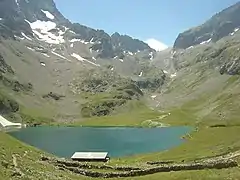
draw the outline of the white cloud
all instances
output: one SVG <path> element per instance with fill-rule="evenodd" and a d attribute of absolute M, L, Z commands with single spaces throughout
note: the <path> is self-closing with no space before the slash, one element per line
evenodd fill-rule
<path fill-rule="evenodd" d="M 151 38 L 147 40 L 146 41 L 146 42 L 149 46 L 157 51 L 161 51 L 167 49 L 168 47 L 168 46 L 161 42 L 155 39 Z"/>

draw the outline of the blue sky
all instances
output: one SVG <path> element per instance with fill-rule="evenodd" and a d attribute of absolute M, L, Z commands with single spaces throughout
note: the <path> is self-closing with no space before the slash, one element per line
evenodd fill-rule
<path fill-rule="evenodd" d="M 239 1 L 237 0 L 148 0 L 94 0 L 55 0 L 56 5 L 63 15 L 73 22 L 78 22 L 81 24 L 98 29 L 102 29 L 111 34 L 118 31 L 121 34 L 127 34 L 133 37 L 145 41 L 148 39 L 152 38 L 171 46 L 179 33 L 191 27 L 199 25 L 221 10 Z"/>

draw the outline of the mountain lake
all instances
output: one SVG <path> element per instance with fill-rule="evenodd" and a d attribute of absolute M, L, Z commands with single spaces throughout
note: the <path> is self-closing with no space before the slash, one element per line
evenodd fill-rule
<path fill-rule="evenodd" d="M 98 151 L 102 151 L 109 152 L 110 157 L 114 157 L 129 156 L 143 153 L 147 153 L 163 151 L 178 146 L 185 141 L 181 138 L 183 136 L 192 130 L 190 127 L 174 127 L 152 128 L 140 128 L 118 127 L 49 127 L 30 127 L 16 131 L 9 132 L 9 134 L 21 141 L 47 152 L 55 155 L 59 157 L 63 157 L 70 158 L 74 152 L 79 151 L 89 151 L 93 152 Z"/>

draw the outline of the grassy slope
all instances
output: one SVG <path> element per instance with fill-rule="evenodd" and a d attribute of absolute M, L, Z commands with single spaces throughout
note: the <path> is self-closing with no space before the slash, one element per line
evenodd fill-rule
<path fill-rule="evenodd" d="M 240 127 L 236 125 L 222 128 L 207 128 L 208 123 L 204 123 L 200 128 L 198 132 L 193 132 L 189 137 L 185 143 L 178 147 L 165 152 L 149 154 L 144 154 L 132 157 L 125 157 L 118 159 L 112 159 L 111 164 L 113 165 L 117 164 L 130 165 L 143 164 L 147 161 L 168 160 L 172 160 L 181 162 L 183 160 L 192 160 L 196 158 L 202 158 L 207 156 L 211 156 L 239 149 L 240 147 L 240 143 L 238 135 L 240 131 Z M 60 171 L 49 165 L 43 164 L 39 161 L 38 161 L 42 152 L 26 145 L 3 133 L 0 133 L 0 146 L 5 148 L 1 148 L 0 153 L 2 155 L 1 160 L 7 161 L 10 164 L 8 169 L 1 167 L 0 170 L 0 178 L 2 175 L 4 179 L 10 178 L 14 170 L 12 166 L 12 154 L 20 154 L 17 158 L 20 168 L 25 175 L 26 173 L 25 179 L 88 179 L 90 178 L 79 176 L 75 176 L 67 172 Z M 126 112 L 121 115 L 115 115 L 102 118 L 96 118 L 88 119 L 80 123 L 82 125 L 101 125 L 105 126 L 108 125 L 116 126 L 127 125 L 131 126 L 136 125 L 140 125 L 143 120 L 155 118 L 162 115 L 162 113 L 148 109 L 140 103 L 129 103 L 128 113 L 125 109 L 119 109 L 119 112 Z M 172 173 L 160 173 L 142 177 L 130 178 L 128 179 L 157 179 L 161 178 L 166 179 L 220 179 L 232 178 L 235 179 L 240 178 L 239 168 L 230 168 L 232 169 L 220 170 L 212 170 L 176 172 Z M 197 115 L 195 115 L 207 99 L 200 97 L 198 101 L 190 101 L 178 108 L 168 111 L 172 114 L 164 119 L 158 120 L 161 122 L 166 122 L 172 124 L 189 124 L 196 125 Z M 29 156 L 23 157 L 26 150 Z M 220 98 L 224 103 L 227 98 Z M 184 121 L 179 121 L 179 119 L 184 119 Z M 73 125 L 80 125 L 78 123 Z M 19 179 L 16 177 L 12 179 Z"/>
<path fill-rule="evenodd" d="M 119 114 L 103 117 L 96 117 L 85 119 L 80 122 L 74 123 L 74 125 L 82 125 L 105 126 L 141 126 L 142 122 L 148 120 L 153 120 L 155 121 L 173 125 L 184 125 L 201 126 L 201 127 L 218 125 L 233 126 L 239 126 L 240 122 L 238 118 L 240 114 L 238 102 L 240 97 L 238 92 L 240 80 L 238 76 L 226 76 L 222 82 L 218 83 L 215 87 L 208 91 L 206 91 L 207 86 L 205 85 L 205 81 L 203 81 L 197 85 L 195 81 L 185 86 L 180 83 L 184 88 L 178 86 L 174 87 L 174 91 L 178 90 L 179 91 L 183 91 L 182 96 L 183 97 L 181 102 L 177 102 L 179 100 L 173 95 L 169 99 L 169 101 L 176 99 L 176 104 L 178 105 L 167 108 L 163 112 L 161 108 L 159 109 L 152 110 L 146 107 L 143 102 L 130 102 L 126 108 L 120 109 L 118 110 Z M 160 118 L 164 115 L 168 115 L 165 118 Z M 214 83 L 215 79 L 209 82 Z M 189 88 L 194 86 L 195 89 Z M 167 114 L 171 112 L 171 116 Z M 221 78 L 220 75 L 216 78 Z M 199 89 L 200 93 L 196 91 Z M 164 96 L 159 98 L 165 98 Z M 190 90 L 192 92 L 189 94 Z"/>
<path fill-rule="evenodd" d="M 33 93 L 15 93 L 6 89 L 7 93 L 11 96 L 15 97 L 19 104 L 26 107 L 23 112 L 32 116 L 41 116 L 60 120 L 64 120 L 66 116 L 80 117 L 79 104 L 81 101 L 80 97 L 77 98 L 70 92 L 68 86 L 71 81 L 76 77 L 83 67 L 81 63 L 75 62 L 71 63 L 54 55 L 49 51 L 48 53 L 52 58 L 48 58 L 37 52 L 33 52 L 25 47 L 35 43 L 23 41 L 20 42 L 8 40 L 1 42 L 0 47 L 1 53 L 8 65 L 10 65 L 13 69 L 15 71 L 14 78 L 22 82 L 27 83 L 29 82 L 33 84 Z M 47 94 L 50 92 L 58 93 L 67 97 L 59 101 L 55 101 L 51 99 L 43 99 L 42 96 Z M 46 67 L 41 66 L 40 62 L 44 62 L 46 65 Z M 85 70 L 88 67 L 84 67 Z"/>
<path fill-rule="evenodd" d="M 239 137 L 235 135 L 240 131 L 240 127 L 229 127 L 227 128 L 220 128 L 204 129 L 198 132 L 193 133 L 191 137 L 187 142 L 180 146 L 169 151 L 163 152 L 162 153 L 141 155 L 129 158 L 113 159 L 110 164 L 125 164 L 130 165 L 135 163 L 140 164 L 150 160 L 169 160 L 180 161 L 184 159 L 187 160 L 220 154 L 240 147 Z M 0 132 L 0 144 L 2 148 L 0 150 L 1 157 L 0 170 L 0 177 L 3 176 L 6 180 L 11 178 L 14 171 L 12 160 L 12 155 L 16 155 L 18 166 L 25 175 L 25 179 L 90 179 L 82 176 L 75 176 L 67 172 L 59 171 L 52 166 L 39 161 L 40 156 L 44 153 L 36 149 L 22 143 L 4 133 Z M 130 178 L 128 179 L 158 179 L 160 178 L 167 179 L 222 179 L 231 178 L 236 179 L 240 178 L 239 168 L 230 168 L 232 169 L 220 170 L 188 171 L 169 173 L 160 173 L 142 177 Z M 8 164 L 8 169 L 4 168 L 3 164 Z M 12 179 L 20 179 L 16 177 Z M 228 136 L 224 135 L 228 133 Z M 27 153 L 27 156 L 23 155 Z"/>
<path fill-rule="evenodd" d="M 132 103 L 128 104 L 128 111 L 125 109 L 119 109 L 118 112 L 122 112 L 122 114 L 98 118 L 92 118 L 82 122 L 73 124 L 73 125 L 114 126 L 133 126 L 140 125 L 142 121 L 149 119 L 153 119 L 169 112 L 172 114 L 158 121 L 178 125 L 199 125 L 199 131 L 191 133 L 186 142 L 180 146 L 168 151 L 156 153 L 138 155 L 133 157 L 123 157 L 119 159 L 113 159 L 109 164 L 138 165 L 144 165 L 146 161 L 168 160 L 172 160 L 181 162 L 183 160 L 187 161 L 205 157 L 212 156 L 240 149 L 240 143 L 239 138 L 240 126 L 238 126 L 238 121 L 231 121 L 231 127 L 228 123 L 226 127 L 220 128 L 208 128 L 209 125 L 215 124 L 219 124 L 214 113 L 219 108 L 230 109 L 238 106 L 233 106 L 225 101 L 235 102 L 239 100 L 234 96 L 226 96 L 224 91 L 222 89 L 218 89 L 220 93 L 215 93 L 211 97 L 207 96 L 203 96 L 183 104 L 177 108 L 170 109 L 164 113 L 147 109 L 142 103 Z M 50 165 L 44 165 L 38 161 L 40 154 L 44 153 L 25 145 L 3 133 L 0 133 L 0 142 L 2 147 L 1 154 L 4 154 L 3 159 L 11 163 L 12 159 L 11 155 L 16 153 L 22 155 L 28 150 L 31 154 L 29 158 L 18 160 L 22 167 L 26 167 L 31 169 L 26 173 L 27 168 L 22 168 L 20 169 L 32 179 L 42 177 L 39 179 L 88 179 L 90 178 L 79 176 L 75 176 L 68 173 L 56 170 Z M 184 179 L 197 179 L 201 180 L 208 179 L 236 179 L 240 178 L 239 168 L 229 168 L 231 169 L 219 170 L 185 171 L 181 172 L 164 173 L 160 173 L 142 177 L 130 178 L 129 179 Z M 231 89 L 234 93 L 238 83 L 238 79 L 234 77 L 230 77 L 228 86 L 223 86 L 224 90 Z M 5 179 L 11 177 L 12 171 L 10 167 L 8 170 L 0 167 L 0 173 Z M 207 113 L 202 113 L 203 109 L 208 109 L 215 101 L 222 106 L 216 106 L 218 107 Z M 233 116 L 227 116 L 230 121 Z M 209 123 L 208 119 L 212 119 Z"/>
<path fill-rule="evenodd" d="M 39 158 L 43 153 L 36 149 L 21 143 L 15 139 L 6 134 L 2 132 L 0 132 L 0 147 L 1 145 L 0 153 L 1 157 L 0 170 L 0 178 L 2 174 L 4 180 L 13 179 L 43 179 L 41 180 L 48 179 L 72 179 L 72 175 L 64 172 L 62 172 L 56 169 L 52 166 L 43 164 L 44 163 L 39 162 Z M 14 155 L 17 157 L 17 161 L 18 167 L 25 175 L 25 176 L 21 178 L 17 176 L 16 177 L 12 177 L 14 170 L 12 155 Z M 3 164 L 7 164 L 5 168 Z M 26 154 L 25 156 L 23 155 Z"/>
<path fill-rule="evenodd" d="M 161 113 L 157 111 L 151 110 L 144 105 L 143 102 L 135 101 L 130 101 L 123 107 L 119 107 L 115 114 L 111 115 L 112 116 L 97 117 L 93 117 L 85 119 L 82 121 L 71 124 L 74 125 L 93 126 L 141 126 L 142 122 L 148 119 L 154 119 L 162 114 L 163 113 Z"/>

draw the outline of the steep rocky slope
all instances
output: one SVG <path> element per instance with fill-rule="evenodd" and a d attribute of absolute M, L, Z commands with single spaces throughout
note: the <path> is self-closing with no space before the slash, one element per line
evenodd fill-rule
<path fill-rule="evenodd" d="M 162 52 L 157 55 L 158 58 L 154 59 L 152 63 L 163 68 L 163 71 L 170 76 L 170 80 L 166 82 L 161 90 L 161 93 L 156 94 L 154 100 L 148 100 L 160 110 L 167 110 L 171 109 L 173 119 L 180 118 L 188 119 L 194 123 L 203 123 L 212 124 L 216 123 L 223 124 L 227 123 L 232 124 L 239 124 L 239 120 L 237 118 L 239 114 L 239 106 L 237 102 L 239 101 L 239 72 L 240 68 L 239 63 L 240 35 L 238 31 L 235 34 L 224 37 L 215 43 L 203 44 L 197 45 L 191 48 L 185 49 L 173 49 L 169 51 Z M 165 67 L 161 65 L 165 61 Z M 171 117 L 168 118 L 172 120 Z"/>
<path fill-rule="evenodd" d="M 185 49 L 189 47 L 194 46 L 199 44 L 203 44 L 211 42 L 215 42 L 224 37 L 229 35 L 233 35 L 235 32 L 239 30 L 240 22 L 239 18 L 238 18 L 240 11 L 240 2 L 238 2 L 230 7 L 223 10 L 215 15 L 210 19 L 203 24 L 199 26 L 190 29 L 182 33 L 180 33 L 174 44 L 175 49 L 176 48 L 180 48 Z"/>
<path fill-rule="evenodd" d="M 18 36 L 29 40 L 34 37 L 39 39 L 51 45 L 56 45 L 74 43 L 78 42 L 85 45 L 89 44 L 88 50 L 97 51 L 96 57 L 103 58 L 112 58 L 118 56 L 120 58 L 124 58 L 124 55 L 130 53 L 130 54 L 145 50 L 155 51 L 148 46 L 148 45 L 141 41 L 130 37 L 126 35 L 121 35 L 115 32 L 113 35 L 109 35 L 102 30 L 97 30 L 81 25 L 77 23 L 72 23 L 63 16 L 57 9 L 53 0 L 47 0 L 41 1 L 33 0 L 29 1 L 21 0 L 16 1 L 14 0 L 2 0 L 0 3 L 0 12 L 2 32 L 6 32 L 4 36 L 8 36 L 12 37 L 12 35 Z M 7 29 L 12 30 L 7 32 Z"/>
<path fill-rule="evenodd" d="M 28 115 L 33 116 L 33 119 L 50 118 L 54 120 L 63 121 L 76 120 L 87 114 L 83 112 L 89 105 L 92 112 L 87 108 L 91 115 L 105 115 L 109 114 L 117 108 L 115 107 L 124 106 L 128 101 L 135 100 L 139 100 L 143 94 L 142 90 L 147 91 L 149 86 L 154 86 L 153 90 L 157 90 L 164 83 L 164 75 L 160 69 L 149 69 L 149 63 L 154 57 L 156 52 L 145 43 L 129 36 L 116 33 L 109 35 L 102 30 L 96 30 L 77 23 L 72 23 L 63 16 L 58 10 L 53 0 L 45 0 L 41 1 L 33 0 L 29 1 L 21 0 L 2 0 L 0 3 L 0 48 L 1 52 L 0 56 L 1 84 L 3 94 L 14 96 L 20 107 L 21 107 L 19 112 L 24 121 Z M 101 91 L 110 90 L 102 93 L 105 98 L 100 102 L 93 92 L 94 90 Z M 141 82 L 140 90 L 137 84 Z M 97 80 L 94 75 L 95 71 L 97 74 Z M 158 85 L 153 85 L 155 81 Z"/>

